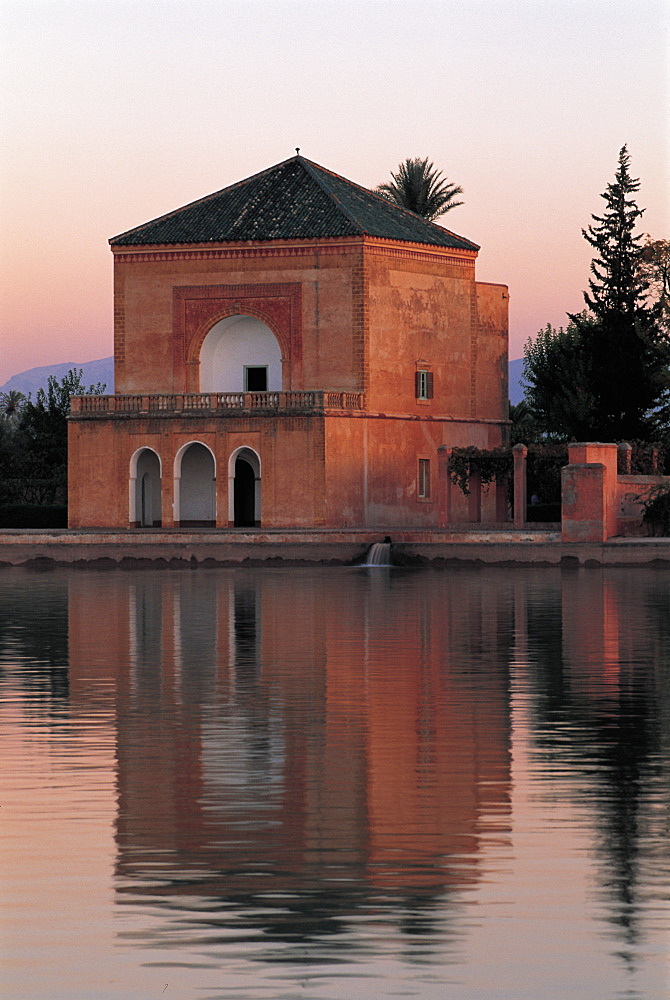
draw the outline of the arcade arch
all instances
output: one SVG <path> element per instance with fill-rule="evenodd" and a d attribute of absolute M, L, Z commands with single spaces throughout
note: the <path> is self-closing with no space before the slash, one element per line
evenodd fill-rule
<path fill-rule="evenodd" d="M 148 447 L 144 447 L 135 451 L 131 457 L 130 470 L 129 497 L 130 501 L 129 520 L 132 525 L 146 527 L 157 527 L 162 525 L 162 479 L 160 458 L 154 450 Z"/>
<path fill-rule="evenodd" d="M 208 447 L 200 442 L 194 441 L 182 446 L 175 456 L 174 471 L 175 482 L 174 487 L 175 506 L 174 519 L 181 527 L 216 526 L 216 465 L 214 455 Z"/>
<path fill-rule="evenodd" d="M 221 320 L 214 325 L 204 339 L 200 352 L 200 392 L 280 391 L 282 387 L 282 358 L 280 345 L 271 329 L 259 319 L 248 315 L 233 315 Z"/>
<path fill-rule="evenodd" d="M 228 484 L 229 524 L 239 527 L 248 527 L 259 526 L 261 522 L 261 457 L 251 448 L 243 446 L 232 452 L 228 465 Z"/>

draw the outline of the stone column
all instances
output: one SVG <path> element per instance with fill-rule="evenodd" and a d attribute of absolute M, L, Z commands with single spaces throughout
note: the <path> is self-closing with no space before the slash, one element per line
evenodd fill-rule
<path fill-rule="evenodd" d="M 631 475 L 632 446 L 628 443 L 622 442 L 618 444 L 619 474 L 624 475 Z"/>
<path fill-rule="evenodd" d="M 523 528 L 526 522 L 527 492 L 527 472 L 526 468 L 528 448 L 522 444 L 517 444 L 512 448 L 514 467 L 514 527 L 518 529 Z"/>

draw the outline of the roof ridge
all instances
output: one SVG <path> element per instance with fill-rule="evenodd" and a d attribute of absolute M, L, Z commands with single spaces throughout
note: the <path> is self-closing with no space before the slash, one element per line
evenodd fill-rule
<path fill-rule="evenodd" d="M 127 235 L 139 232 L 158 223 L 180 214 L 186 210 L 205 204 L 223 194 L 257 179 L 297 159 L 305 159 L 297 155 L 288 158 L 247 177 L 237 181 L 218 190 L 152 219 L 145 223 L 120 233 L 108 240 L 109 244 L 113 244 Z"/>
<path fill-rule="evenodd" d="M 355 187 L 360 186 L 337 174 L 328 170 L 320 165 L 303 157 L 298 154 L 296 159 L 303 161 L 303 164 L 309 174 L 318 184 L 321 189 L 336 207 L 338 211 L 342 213 L 352 225 L 358 229 L 363 235 L 367 235 L 367 231 L 362 227 L 358 219 L 343 205 L 341 201 L 333 191 L 329 190 L 319 174 L 324 173 L 329 174 Z M 361 189 L 369 193 L 368 189 L 363 188 Z"/>
<path fill-rule="evenodd" d="M 335 194 L 329 191 L 321 181 L 318 174 L 322 173 L 333 177 L 347 185 L 360 191 L 368 196 L 372 196 L 384 205 L 408 216 L 414 220 L 418 219 L 425 225 L 434 227 L 441 233 L 446 233 L 455 239 L 469 244 L 478 250 L 482 247 L 468 239 L 398 204 L 375 190 L 368 188 L 298 154 L 297 156 L 292 158 L 301 160 L 311 168 L 317 168 L 309 171 L 319 182 L 322 189 L 335 203 L 342 214 L 346 215 L 349 221 L 360 227 L 360 224 L 342 204 Z M 361 231 L 367 235 L 366 230 Z"/>

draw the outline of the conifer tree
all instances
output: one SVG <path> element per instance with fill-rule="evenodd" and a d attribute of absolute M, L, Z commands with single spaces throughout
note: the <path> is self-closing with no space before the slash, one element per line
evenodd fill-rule
<path fill-rule="evenodd" d="M 657 429 L 656 411 L 667 393 L 670 373 L 670 338 L 660 322 L 659 310 L 647 300 L 648 281 L 640 265 L 642 236 L 633 232 L 644 210 L 638 207 L 634 197 L 640 182 L 630 176 L 627 146 L 621 148 L 615 180 L 604 191 L 605 209 L 602 216 L 592 216 L 593 224 L 581 232 L 597 253 L 592 262 L 589 291 L 584 293 L 587 311 L 570 316 L 570 335 L 544 332 L 540 349 L 529 342 L 525 351 L 524 376 L 528 386 L 527 396 L 540 417 L 546 417 L 546 430 L 573 438 L 607 441 L 650 439 Z M 563 404 L 579 399 L 580 406 L 562 405 L 557 426 L 558 406 L 547 395 L 548 386 L 563 388 L 560 394 Z"/>

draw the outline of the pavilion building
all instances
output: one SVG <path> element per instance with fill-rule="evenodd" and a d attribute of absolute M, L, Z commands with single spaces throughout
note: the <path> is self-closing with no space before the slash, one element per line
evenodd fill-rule
<path fill-rule="evenodd" d="M 74 398 L 69 425 L 69 527 L 430 527 L 445 522 L 444 457 L 453 446 L 493 448 L 508 441 L 507 349 L 509 293 L 504 285 L 476 281 L 477 245 L 298 155 L 234 185 L 113 238 L 115 394 Z"/>

